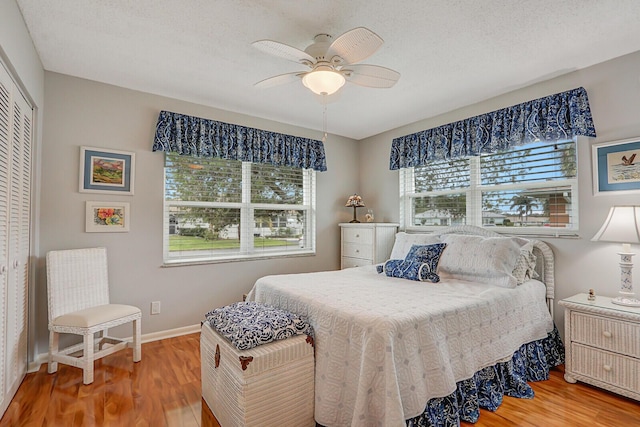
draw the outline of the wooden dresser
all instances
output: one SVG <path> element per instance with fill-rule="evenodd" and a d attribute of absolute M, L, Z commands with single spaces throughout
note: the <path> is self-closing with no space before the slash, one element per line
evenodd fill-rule
<path fill-rule="evenodd" d="M 399 224 L 391 223 L 342 223 L 338 225 L 341 227 L 341 269 L 381 263 L 387 260 L 392 250 Z"/>
<path fill-rule="evenodd" d="M 593 301 L 588 301 L 588 294 L 579 294 L 559 302 L 565 309 L 565 347 L 566 351 L 565 380 L 571 383 L 578 381 L 584 382 L 636 400 L 640 400 L 640 308 L 617 305 L 611 302 L 611 298 L 599 296 Z"/>

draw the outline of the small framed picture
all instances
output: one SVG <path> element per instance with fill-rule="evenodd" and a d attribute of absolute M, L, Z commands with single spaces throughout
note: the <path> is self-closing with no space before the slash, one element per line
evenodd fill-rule
<path fill-rule="evenodd" d="M 631 139 L 595 144 L 592 147 L 593 175 L 594 195 L 615 195 L 640 193 L 640 137 Z"/>
<path fill-rule="evenodd" d="M 129 203 L 123 202 L 110 202 L 86 201 L 86 232 L 128 232 L 130 220 L 130 207 Z"/>
<path fill-rule="evenodd" d="M 134 195 L 134 181 L 135 153 L 131 152 L 97 148 L 82 146 L 80 156 L 80 176 L 79 191 L 86 193 L 117 193 L 127 195 Z"/>

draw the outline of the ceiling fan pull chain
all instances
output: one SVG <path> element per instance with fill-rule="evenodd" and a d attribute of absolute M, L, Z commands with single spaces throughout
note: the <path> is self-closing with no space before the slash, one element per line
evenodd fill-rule
<path fill-rule="evenodd" d="M 322 101 L 323 107 L 323 133 L 322 142 L 325 143 L 327 139 L 327 104 L 326 99 L 327 95 L 323 93 L 322 97 L 323 103 Z"/>

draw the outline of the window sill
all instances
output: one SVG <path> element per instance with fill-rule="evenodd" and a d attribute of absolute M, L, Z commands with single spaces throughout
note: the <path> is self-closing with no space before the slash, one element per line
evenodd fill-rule
<path fill-rule="evenodd" d="M 264 253 L 256 254 L 236 255 L 227 257 L 211 258 L 189 258 L 169 260 L 165 260 L 161 267 L 165 268 L 186 266 L 224 263 L 250 261 L 255 260 L 277 259 L 314 256 L 316 255 L 315 250 L 308 250 L 304 251 L 298 251 L 289 253 L 285 252 L 275 252 L 266 254 Z"/>

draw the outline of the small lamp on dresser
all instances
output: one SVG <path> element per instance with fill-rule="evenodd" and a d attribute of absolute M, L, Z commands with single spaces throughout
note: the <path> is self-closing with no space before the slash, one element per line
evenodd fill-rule
<path fill-rule="evenodd" d="M 640 243 L 640 206 L 612 206 L 604 223 L 600 229 L 591 240 L 596 241 L 615 242 L 622 243 L 622 251 L 618 253 L 620 257 L 621 281 L 619 293 L 618 297 L 614 298 L 611 303 L 629 306 L 640 307 L 640 300 L 636 298 L 633 289 L 632 271 L 633 265 L 632 257 L 636 254 L 631 252 L 630 244 L 634 243 L 636 244 Z"/>
<path fill-rule="evenodd" d="M 365 207 L 365 205 L 360 195 L 354 194 L 348 198 L 347 203 L 344 205 L 347 207 L 353 207 L 353 219 L 349 222 L 352 223 L 360 223 L 360 222 L 356 217 L 356 209 L 359 207 Z"/>

